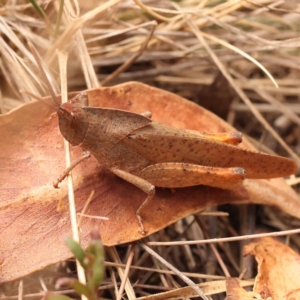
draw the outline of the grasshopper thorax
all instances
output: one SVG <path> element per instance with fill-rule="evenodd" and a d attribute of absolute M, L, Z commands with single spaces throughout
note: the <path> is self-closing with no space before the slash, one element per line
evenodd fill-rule
<path fill-rule="evenodd" d="M 74 103 L 66 102 L 59 107 L 57 113 L 58 113 L 59 123 L 60 130 L 64 137 L 70 144 L 75 145 L 82 143 L 88 128 L 88 118 L 84 110 L 79 103 Z"/>

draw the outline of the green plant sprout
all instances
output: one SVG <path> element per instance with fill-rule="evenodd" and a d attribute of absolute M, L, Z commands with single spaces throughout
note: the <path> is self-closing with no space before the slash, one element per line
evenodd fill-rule
<path fill-rule="evenodd" d="M 104 252 L 102 243 L 99 235 L 97 231 L 93 231 L 91 234 L 91 241 L 89 245 L 85 251 L 79 243 L 70 238 L 65 239 L 67 245 L 81 265 L 85 271 L 87 280 L 87 284 L 83 284 L 76 280 L 70 279 L 65 282 L 72 288 L 80 295 L 84 295 L 88 300 L 98 300 L 98 288 L 101 284 L 103 279 L 104 271 Z M 73 300 L 70 297 L 56 293 L 50 292 L 46 294 L 45 300 Z"/>

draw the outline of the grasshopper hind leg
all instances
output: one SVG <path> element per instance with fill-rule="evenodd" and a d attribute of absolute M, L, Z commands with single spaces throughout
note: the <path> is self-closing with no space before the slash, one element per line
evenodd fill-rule
<path fill-rule="evenodd" d="M 139 188 L 143 191 L 148 195 L 147 197 L 139 207 L 136 212 L 136 216 L 140 227 L 140 231 L 139 232 L 143 235 L 147 234 L 146 233 L 140 213 L 142 210 L 146 205 L 146 204 L 152 200 L 155 194 L 155 186 L 149 182 L 144 179 L 127 172 L 116 168 L 111 168 L 113 169 L 110 169 L 114 174 L 132 184 Z"/>
<path fill-rule="evenodd" d="M 140 228 L 140 232 L 143 236 L 146 233 L 141 215 L 140 213 L 143 209 L 153 198 L 155 194 L 155 186 L 170 188 L 176 188 L 200 185 L 205 185 L 218 188 L 227 189 L 233 189 L 241 185 L 245 177 L 244 169 L 240 168 L 224 168 L 210 167 L 186 163 L 160 163 L 158 164 L 151 165 L 142 170 L 139 176 L 134 175 L 125 171 L 115 168 L 111 168 L 111 170 L 114 174 L 139 188 L 146 193 L 148 196 L 136 211 L 136 215 Z"/>
<path fill-rule="evenodd" d="M 158 164 L 150 165 L 141 171 L 140 176 L 141 177 L 154 185 L 160 187 L 173 188 L 190 187 L 188 186 L 204 185 L 224 189 L 233 189 L 242 185 L 245 175 L 244 169 L 239 167 L 231 168 L 224 168 L 204 166 L 188 163 L 160 163 Z"/>

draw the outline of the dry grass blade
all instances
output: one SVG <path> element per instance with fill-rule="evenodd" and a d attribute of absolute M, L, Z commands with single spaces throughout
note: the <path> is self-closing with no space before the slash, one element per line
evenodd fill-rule
<path fill-rule="evenodd" d="M 79 17 L 74 20 L 70 24 L 60 37 L 53 44 L 49 49 L 48 52 L 49 61 L 47 58 L 47 63 L 51 63 L 54 58 L 54 54 L 57 48 L 62 50 L 65 49 L 70 42 L 73 35 L 89 21 L 94 18 L 99 14 L 105 11 L 121 1 L 122 0 L 110 0 L 104 4 L 94 9 Z"/>
<path fill-rule="evenodd" d="M 101 83 L 102 86 L 108 85 L 107 84 L 121 73 L 126 71 L 134 62 L 138 57 L 142 55 L 142 54 L 145 50 L 146 49 L 148 44 L 152 37 L 157 24 L 156 22 L 153 22 L 149 35 L 141 46 L 138 52 L 134 54 L 131 58 L 117 69 L 103 80 Z"/>
<path fill-rule="evenodd" d="M 56 95 L 50 82 L 45 71 L 44 67 L 42 63 L 42 60 L 38 53 L 34 47 L 32 43 L 28 43 L 29 47 L 31 50 L 32 54 L 33 54 L 38 65 L 40 71 L 42 75 L 43 80 L 46 85 L 51 96 L 53 100 L 57 105 L 59 108 L 60 104 L 57 100 Z M 65 84 L 66 86 L 66 81 Z"/>
<path fill-rule="evenodd" d="M 173 20 L 171 18 L 167 18 L 161 15 L 156 13 L 151 9 L 145 5 L 139 0 L 134 0 L 135 3 L 139 6 L 145 11 L 151 15 L 155 18 L 157 18 L 157 19 L 162 21 L 169 22 Z"/>
<path fill-rule="evenodd" d="M 297 162 L 299 165 L 300 163 L 300 157 L 293 151 L 291 149 L 284 141 L 280 136 L 266 121 L 259 111 L 257 111 L 250 100 L 246 95 L 238 86 L 230 74 L 226 69 L 221 62 L 213 52 L 205 41 L 202 35 L 193 23 L 189 21 L 187 21 L 190 25 L 192 29 L 195 33 L 204 46 L 210 54 L 212 58 L 222 73 L 230 83 L 237 93 L 246 104 L 256 117 L 264 126 L 277 140 L 285 149 Z"/>
<path fill-rule="evenodd" d="M 215 41 L 220 44 L 236 52 L 242 56 L 243 56 L 255 64 L 265 72 L 268 77 L 269 77 L 276 87 L 278 87 L 278 85 L 271 74 L 269 72 L 266 68 L 252 57 L 246 53 L 235 47 L 234 47 L 228 43 L 223 41 L 219 39 L 209 35 L 202 32 L 201 35 L 197 28 L 195 24 L 192 23 L 194 22 L 188 21 L 187 22 L 192 30 L 195 32 L 196 36 L 200 39 L 200 36 L 202 36 L 213 41 Z"/>
<path fill-rule="evenodd" d="M 255 86 L 254 84 L 248 83 L 247 82 L 248 87 L 250 85 L 253 90 L 265 100 L 271 104 L 273 104 L 272 107 L 276 107 L 279 110 L 291 120 L 297 124 L 299 127 L 300 125 L 300 117 L 294 112 L 285 105 L 280 102 L 274 97 L 269 93 L 265 91 L 263 86 Z M 233 74 L 237 75 L 237 77 L 241 79 L 241 83 L 246 83 L 246 78 L 239 74 L 235 73 Z"/>
<path fill-rule="evenodd" d="M 75 39 L 73 43 L 76 48 L 78 53 L 77 54 L 80 60 L 83 71 L 84 76 L 87 87 L 91 88 L 100 86 L 94 69 L 92 64 L 90 55 L 89 55 L 86 43 L 85 43 L 83 35 L 81 30 L 79 28 L 74 34 Z M 76 6 L 77 12 L 74 11 L 72 4 L 68 1 L 66 3 L 66 9 L 69 13 L 70 14 L 65 14 L 67 21 L 67 26 L 69 26 L 69 28 L 72 28 L 72 23 L 73 19 L 71 16 L 79 15 L 78 8 L 78 6 Z"/>

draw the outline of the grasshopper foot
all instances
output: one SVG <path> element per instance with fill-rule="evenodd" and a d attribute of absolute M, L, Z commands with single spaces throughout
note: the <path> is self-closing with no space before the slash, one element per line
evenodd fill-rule
<path fill-rule="evenodd" d="M 141 216 L 138 214 L 136 214 L 137 219 L 141 230 L 137 231 L 142 235 L 145 235 L 147 232 L 144 227 Z"/>
<path fill-rule="evenodd" d="M 150 119 L 151 119 L 152 115 L 153 114 L 149 111 L 144 111 L 146 112 L 141 113 L 141 115 L 146 117 Z"/>

